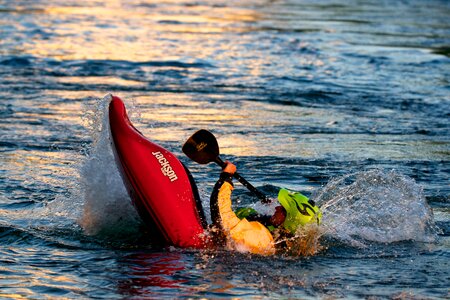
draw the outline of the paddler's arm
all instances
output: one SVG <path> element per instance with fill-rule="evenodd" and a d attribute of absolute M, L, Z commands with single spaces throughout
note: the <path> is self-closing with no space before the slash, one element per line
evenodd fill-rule
<path fill-rule="evenodd" d="M 232 179 L 233 175 L 236 171 L 236 166 L 226 160 L 226 164 L 219 178 L 214 187 L 213 192 L 210 199 L 210 208 L 212 221 L 214 226 L 219 229 L 223 231 L 223 225 L 221 220 L 219 202 L 219 193 L 223 192 L 231 194 L 233 187 Z M 231 211 L 231 202 L 229 211 Z"/>
<path fill-rule="evenodd" d="M 216 184 L 212 195 L 210 204 L 211 212 L 211 216 L 216 229 L 218 230 L 219 242 L 232 241 L 231 246 L 235 249 L 239 251 L 263 255 L 271 255 L 275 253 L 273 238 L 268 229 L 258 222 L 250 222 L 246 219 L 239 219 L 232 209 L 231 196 L 233 188 L 231 179 L 237 168 L 232 164 L 228 162 L 221 174 L 220 178 Z"/>

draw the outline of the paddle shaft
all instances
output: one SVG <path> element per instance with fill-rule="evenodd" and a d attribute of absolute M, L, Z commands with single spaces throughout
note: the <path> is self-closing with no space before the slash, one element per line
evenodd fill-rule
<path fill-rule="evenodd" d="M 237 173 L 234 173 L 233 176 L 235 178 L 244 186 L 250 191 L 256 195 L 261 201 L 262 203 L 266 203 L 266 204 L 271 202 L 271 199 L 269 198 L 261 192 L 245 179 Z M 225 168 L 225 163 L 218 155 L 215 161 L 221 168 Z"/>

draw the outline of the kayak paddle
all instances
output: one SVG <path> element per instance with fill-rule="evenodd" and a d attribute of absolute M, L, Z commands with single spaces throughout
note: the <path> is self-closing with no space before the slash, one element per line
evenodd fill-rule
<path fill-rule="evenodd" d="M 200 164 L 207 164 L 211 162 L 215 162 L 216 163 L 223 168 L 225 167 L 225 163 L 220 157 L 220 152 L 217 140 L 213 134 L 207 130 L 201 129 L 192 135 L 185 143 L 182 148 L 182 151 L 192 160 Z M 235 178 L 249 190 L 253 193 L 260 199 L 262 203 L 270 203 L 271 199 L 266 196 L 241 176 L 237 173 L 234 173 L 233 176 Z"/>

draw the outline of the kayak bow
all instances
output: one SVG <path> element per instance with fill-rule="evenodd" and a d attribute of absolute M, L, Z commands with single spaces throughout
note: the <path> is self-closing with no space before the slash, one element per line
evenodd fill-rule
<path fill-rule="evenodd" d="M 118 96 L 113 96 L 109 106 L 109 118 L 112 144 L 117 164 L 123 180 L 135 207 L 146 224 L 153 239 L 171 245 L 184 248 L 201 248 L 206 247 L 207 242 L 204 236 L 206 224 L 196 185 L 189 171 L 178 159 L 174 154 L 144 137 L 132 124 L 129 119 L 123 102 Z"/>

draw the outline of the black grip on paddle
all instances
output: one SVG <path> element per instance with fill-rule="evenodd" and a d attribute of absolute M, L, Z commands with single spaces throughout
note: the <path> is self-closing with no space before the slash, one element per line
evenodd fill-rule
<path fill-rule="evenodd" d="M 245 179 L 241 177 L 237 172 L 233 174 L 233 177 L 237 179 L 240 183 L 253 193 L 259 198 L 261 202 L 267 204 L 267 203 L 271 203 L 271 199 L 269 198 L 261 192 Z M 215 160 L 216 163 L 223 169 L 226 165 L 224 161 L 219 157 L 218 156 Z"/>

